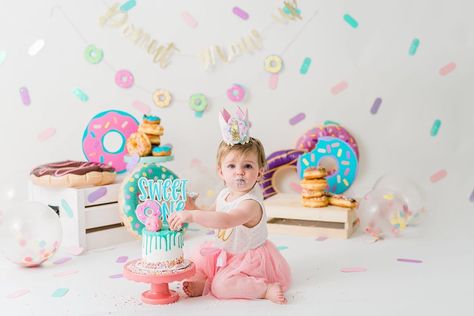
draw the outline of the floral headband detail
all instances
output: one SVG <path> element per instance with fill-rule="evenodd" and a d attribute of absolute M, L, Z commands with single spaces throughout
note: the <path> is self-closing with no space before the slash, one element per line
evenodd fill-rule
<path fill-rule="evenodd" d="M 229 145 L 242 144 L 249 142 L 249 133 L 250 123 L 248 120 L 248 114 L 247 109 L 242 110 L 240 107 L 237 107 L 236 114 L 235 116 L 231 116 L 227 110 L 223 109 L 220 113 L 219 118 L 219 122 L 221 129 L 222 137 L 224 142 Z"/>

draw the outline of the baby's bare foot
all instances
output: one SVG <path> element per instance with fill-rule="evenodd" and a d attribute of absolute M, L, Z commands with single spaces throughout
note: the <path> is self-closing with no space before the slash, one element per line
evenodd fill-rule
<path fill-rule="evenodd" d="M 274 283 L 268 285 L 266 293 L 264 298 L 270 300 L 275 303 L 280 304 L 286 304 L 287 300 L 285 296 L 282 288 L 280 284 L 278 283 Z"/>
<path fill-rule="evenodd" d="M 193 297 L 202 296 L 203 291 L 205 283 L 205 281 L 203 280 L 199 280 L 195 281 L 184 281 L 183 284 L 183 289 L 186 295 L 190 297 Z"/>

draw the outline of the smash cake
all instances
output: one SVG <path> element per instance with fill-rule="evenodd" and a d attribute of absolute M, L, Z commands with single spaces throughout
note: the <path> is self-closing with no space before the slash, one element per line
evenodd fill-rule
<path fill-rule="evenodd" d="M 184 258 L 183 249 L 184 245 L 183 230 L 177 231 L 170 230 L 167 219 L 170 214 L 184 210 L 187 196 L 186 189 L 187 180 L 180 179 L 172 171 L 161 165 L 154 163 L 144 163 L 136 166 L 123 181 L 119 197 L 122 218 L 125 225 L 136 235 L 141 236 L 142 241 L 141 250 L 141 258 L 129 269 L 136 273 L 147 275 L 172 273 L 187 267 L 192 263 Z"/>

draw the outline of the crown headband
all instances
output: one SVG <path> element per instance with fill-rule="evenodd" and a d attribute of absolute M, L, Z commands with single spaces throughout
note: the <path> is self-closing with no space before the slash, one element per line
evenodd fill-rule
<path fill-rule="evenodd" d="M 237 108 L 235 116 L 231 116 L 229 112 L 224 108 L 220 113 L 219 118 L 219 122 L 221 129 L 222 137 L 224 142 L 229 145 L 242 144 L 249 142 L 249 133 L 250 123 L 248 120 L 248 114 L 247 109 L 242 110 L 239 106 Z"/>

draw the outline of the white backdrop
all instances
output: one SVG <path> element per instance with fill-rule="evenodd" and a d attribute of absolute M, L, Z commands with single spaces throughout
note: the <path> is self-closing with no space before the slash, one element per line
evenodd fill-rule
<path fill-rule="evenodd" d="M 39 164 L 66 159 L 83 160 L 81 141 L 84 128 L 94 115 L 105 110 L 116 109 L 128 112 L 140 120 L 143 113 L 132 105 L 138 101 L 148 106 L 152 113 L 161 116 L 165 132 L 162 142 L 174 145 L 175 160 L 169 167 L 179 174 L 192 175 L 192 166 L 201 163 L 211 175 L 215 167 L 215 151 L 220 137 L 217 116 L 223 106 L 233 109 L 236 104 L 228 100 L 225 92 L 234 83 L 244 85 L 248 95 L 242 104 L 248 108 L 253 126 L 250 132 L 263 141 L 268 155 L 277 150 L 293 148 L 298 138 L 307 130 L 328 120 L 338 122 L 352 133 L 360 146 L 360 165 L 358 177 L 349 194 L 362 196 L 382 174 L 390 171 L 403 172 L 424 190 L 428 207 L 439 212 L 430 218 L 442 225 L 446 220 L 446 208 L 472 217 L 474 178 L 474 140 L 473 136 L 474 116 L 474 29 L 472 25 L 473 2 L 468 0 L 438 1 L 421 0 L 417 1 L 298 1 L 303 19 L 285 25 L 275 22 L 271 16 L 283 5 L 281 1 L 140 1 L 128 13 L 128 23 L 142 29 L 161 44 L 174 42 L 181 52 L 174 54 L 168 67 L 162 70 L 142 48 L 135 45 L 121 33 L 123 28 L 101 27 L 99 21 L 114 1 L 3 1 L 0 12 L 0 50 L 2 57 L 0 64 L 1 109 L 0 122 L 2 145 L 1 163 L 3 174 L 0 190 L 1 207 L 26 199 L 26 183 L 30 169 Z M 248 34 L 254 28 L 263 36 L 263 48 L 255 53 L 238 56 L 230 65 L 220 62 L 211 70 L 203 71 L 198 55 L 201 50 L 211 45 L 226 46 Z M 264 58 L 272 54 L 280 55 L 284 62 L 277 89 L 269 88 L 269 75 L 263 68 Z M 202 93 L 209 97 L 209 106 L 201 118 L 197 118 L 186 103 L 193 93 Z M 175 99 L 168 108 L 157 108 L 152 102 L 152 93 L 159 88 L 170 90 Z M 114 82 L 115 71 L 128 68 L 136 78 L 131 89 L 120 89 Z M 104 61 L 95 65 L 88 63 L 82 54 L 89 43 L 104 49 Z M 32 104 L 24 106 L 19 91 L 20 87 L 28 87 Z M 36 55 L 30 57 L 28 50 L 40 38 L 46 43 Z M 181 17 L 185 10 L 199 23 L 196 28 L 189 27 Z M 231 12 L 235 5 L 249 13 L 249 20 L 243 20 Z M 311 57 L 312 63 L 307 74 L 300 74 L 299 69 L 305 57 Z M 331 88 L 343 81 L 348 82 L 348 88 L 337 95 L 331 93 Z M 71 91 L 81 88 L 90 97 L 87 102 L 80 101 Z M 444 169 L 448 176 L 435 183 L 430 182 L 430 176 Z M 343 20 L 345 13 L 350 15 L 360 23 L 355 29 Z M 457 66 L 450 74 L 440 75 L 439 70 L 452 62 Z M 431 137 L 430 132 L 435 119 L 442 121 L 438 134 Z M 293 126 L 288 121 L 299 113 L 305 113 L 306 118 Z M 383 99 L 379 111 L 372 115 L 370 110 L 376 98 Z M 414 38 L 421 40 L 415 55 L 408 54 Z M 47 129 L 55 134 L 44 140 L 37 138 Z M 460 219 L 455 222 L 469 228 L 468 221 Z M 455 213 L 450 220 L 460 218 Z"/>

